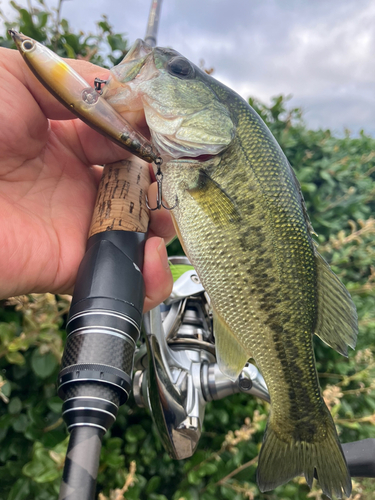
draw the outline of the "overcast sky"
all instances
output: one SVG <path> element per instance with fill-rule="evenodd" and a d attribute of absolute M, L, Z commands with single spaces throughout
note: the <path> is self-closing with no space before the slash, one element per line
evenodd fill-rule
<path fill-rule="evenodd" d="M 163 0 L 159 28 L 158 45 L 173 47 L 199 66 L 200 59 L 204 59 L 206 67 L 215 67 L 214 76 L 246 98 L 254 96 L 268 103 L 271 97 L 281 93 L 294 96 L 289 105 L 303 107 L 305 120 L 311 128 L 331 128 L 336 134 L 341 134 L 346 126 L 355 134 L 362 128 L 375 137 L 375 1 L 368 0 Z M 105 13 L 116 32 L 127 32 L 130 41 L 144 37 L 151 0 L 66 0 L 63 5 L 62 14 L 76 30 L 95 31 L 95 23 Z M 8 0 L 1 0 L 0 5 L 7 14 L 11 12 Z M 50 5 L 57 5 L 57 0 L 44 0 Z M 27 4 L 26 0 L 17 0 L 21 4 Z M 36 6 L 37 0 L 31 0 Z"/>

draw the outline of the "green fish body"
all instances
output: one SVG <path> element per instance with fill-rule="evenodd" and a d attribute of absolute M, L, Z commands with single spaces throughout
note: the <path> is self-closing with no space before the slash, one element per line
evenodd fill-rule
<path fill-rule="evenodd" d="M 315 366 L 313 339 L 314 333 L 340 353 L 347 355 L 347 346 L 354 348 L 357 334 L 357 318 L 354 304 L 345 288 L 316 250 L 312 237 L 312 230 L 297 179 L 281 149 L 261 119 L 240 96 L 200 70 L 173 50 L 156 48 L 143 61 L 138 73 L 120 81 L 114 77 L 110 82 L 108 99 L 111 103 L 111 85 L 122 86 L 124 108 L 128 99 L 130 109 L 144 109 L 154 143 L 163 156 L 163 194 L 169 205 L 174 206 L 177 195 L 178 205 L 172 212 L 180 240 L 212 301 L 217 360 L 222 371 L 233 379 L 237 378 L 247 360 L 252 357 L 266 380 L 271 399 L 271 410 L 259 459 L 257 478 L 260 491 L 270 490 L 303 473 L 310 487 L 316 470 L 320 486 L 328 497 L 350 495 L 351 481 L 333 421 L 321 395 Z M 134 68 L 138 50 L 132 50 L 132 61 L 126 63 Z"/>

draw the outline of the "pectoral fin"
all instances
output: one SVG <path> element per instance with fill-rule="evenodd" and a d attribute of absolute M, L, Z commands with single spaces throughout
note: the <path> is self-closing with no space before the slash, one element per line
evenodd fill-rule
<path fill-rule="evenodd" d="M 213 312 L 214 328 L 217 362 L 222 373 L 232 380 L 235 381 L 243 369 L 246 363 L 251 356 L 249 354 L 239 342 L 230 330 L 222 318 L 214 310 Z"/>
<path fill-rule="evenodd" d="M 215 224 L 220 225 L 231 223 L 239 222 L 241 218 L 237 207 L 235 203 L 222 187 L 209 176 L 209 174 L 202 169 L 200 172 L 197 186 L 188 190 L 190 194 L 200 206 L 205 213 L 212 219 Z"/>
<path fill-rule="evenodd" d="M 348 352 L 347 347 L 355 348 L 358 331 L 358 320 L 355 306 L 349 293 L 336 275 L 332 271 L 327 263 L 320 254 L 316 252 L 317 276 L 317 302 L 318 316 L 315 333 L 319 338 L 342 355 L 347 356 Z"/>

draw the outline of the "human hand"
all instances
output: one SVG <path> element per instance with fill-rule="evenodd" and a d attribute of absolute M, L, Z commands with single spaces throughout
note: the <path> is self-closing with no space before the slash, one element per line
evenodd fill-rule
<path fill-rule="evenodd" d="M 2 92 L 0 112 L 0 298 L 34 292 L 72 293 L 78 268 L 85 251 L 87 236 L 102 168 L 97 166 L 126 158 L 131 155 L 96 132 L 76 118 L 57 101 L 34 77 L 17 51 L 0 48 L 0 87 Z M 167 255 L 164 242 L 172 238 L 174 231 L 170 216 L 165 210 L 151 212 L 149 237 L 146 243 L 143 273 L 146 291 L 145 310 L 149 310 L 167 297 L 171 291 L 172 280 L 167 261 Z M 92 85 L 95 77 L 106 79 L 109 71 L 84 61 L 68 60 L 69 64 Z M 143 113 L 132 113 L 125 118 L 142 132 L 145 125 Z M 153 199 L 153 194 L 149 192 L 149 198 Z M 149 189 L 155 192 L 155 185 Z"/>

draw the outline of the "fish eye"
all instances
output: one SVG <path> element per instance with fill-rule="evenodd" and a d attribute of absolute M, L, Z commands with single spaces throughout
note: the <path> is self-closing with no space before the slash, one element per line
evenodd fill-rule
<path fill-rule="evenodd" d="M 33 42 L 29 40 L 25 40 L 22 44 L 22 46 L 23 50 L 28 51 L 32 50 L 34 48 L 34 44 Z"/>
<path fill-rule="evenodd" d="M 187 59 L 180 56 L 178 56 L 171 59 L 168 63 L 168 71 L 172 74 L 181 78 L 185 78 L 194 76 L 194 70 L 191 64 Z"/>

